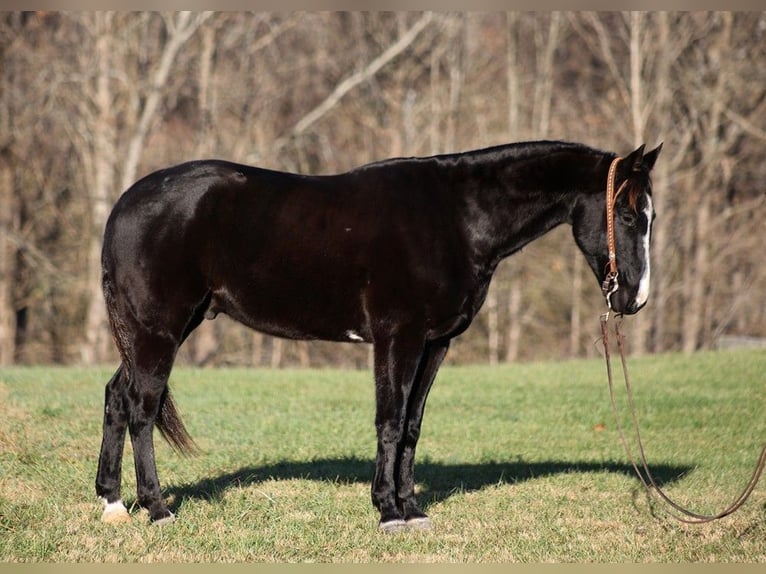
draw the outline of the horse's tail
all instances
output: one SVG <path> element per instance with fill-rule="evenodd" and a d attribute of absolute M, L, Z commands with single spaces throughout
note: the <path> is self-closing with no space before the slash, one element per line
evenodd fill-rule
<path fill-rule="evenodd" d="M 122 317 L 118 314 L 115 293 L 115 288 L 113 280 L 105 265 L 104 264 L 102 272 L 102 288 L 107 314 L 108 321 L 113 338 L 121 359 L 125 376 L 130 379 L 132 372 L 133 361 L 130 342 L 127 333 L 127 329 Z"/>
<path fill-rule="evenodd" d="M 160 400 L 160 405 L 155 424 L 163 437 L 176 451 L 182 454 L 193 454 L 198 448 L 186 429 L 174 403 L 168 387 L 166 386 Z M 116 346 L 120 355 L 126 380 L 130 381 L 133 374 L 133 360 L 132 349 L 125 324 L 117 309 L 114 281 L 105 266 L 102 275 L 102 286 L 109 324 Z"/>
<path fill-rule="evenodd" d="M 158 415 L 155 423 L 164 439 L 178 452 L 185 455 L 195 454 L 199 449 L 187 431 L 173 400 L 168 387 L 166 387 L 161 399 L 161 403 Z"/>

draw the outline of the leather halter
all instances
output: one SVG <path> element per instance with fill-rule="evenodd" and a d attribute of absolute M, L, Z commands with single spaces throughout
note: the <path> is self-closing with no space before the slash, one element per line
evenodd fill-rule
<path fill-rule="evenodd" d="M 611 296 L 619 289 L 617 261 L 616 260 L 616 246 L 614 230 L 614 209 L 617 198 L 627 184 L 627 180 L 620 185 L 615 193 L 615 184 L 617 167 L 622 158 L 617 157 L 611 163 L 608 173 L 606 193 L 606 213 L 607 233 L 608 255 L 608 271 L 602 284 L 602 292 L 606 300 L 607 307 L 611 310 Z"/>

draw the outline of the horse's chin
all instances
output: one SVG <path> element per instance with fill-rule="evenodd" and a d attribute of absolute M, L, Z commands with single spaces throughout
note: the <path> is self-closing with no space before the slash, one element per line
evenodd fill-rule
<path fill-rule="evenodd" d="M 637 313 L 646 305 L 646 301 L 639 303 L 635 297 L 621 297 L 620 291 L 612 294 L 610 298 L 611 310 L 618 314 L 627 315 L 633 315 Z"/>
<path fill-rule="evenodd" d="M 645 305 L 646 303 L 639 305 L 633 300 L 626 308 L 622 313 L 625 315 L 633 315 L 639 312 Z"/>

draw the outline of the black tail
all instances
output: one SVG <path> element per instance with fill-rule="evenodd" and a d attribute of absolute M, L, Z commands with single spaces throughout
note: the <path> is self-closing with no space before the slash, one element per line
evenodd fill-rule
<path fill-rule="evenodd" d="M 187 431 L 172 399 L 169 389 L 166 388 L 161 400 L 161 406 L 155 423 L 164 439 L 180 454 L 189 455 L 195 454 L 200 450 Z"/>
<path fill-rule="evenodd" d="M 125 372 L 125 376 L 130 379 L 133 363 L 131 349 L 127 335 L 127 330 L 124 322 L 117 311 L 114 284 L 110 275 L 107 271 L 104 264 L 102 274 L 102 289 L 107 312 L 108 321 L 115 344 L 120 355 Z"/>
<path fill-rule="evenodd" d="M 173 401 L 168 388 L 166 387 L 161 399 L 160 409 L 155 423 L 164 439 L 179 453 L 189 455 L 196 453 L 199 449 L 187 431 Z M 132 373 L 132 353 L 124 322 L 117 311 L 114 289 L 114 285 L 108 272 L 104 269 L 102 276 L 102 287 L 111 331 L 121 358 L 125 376 L 130 380 Z"/>

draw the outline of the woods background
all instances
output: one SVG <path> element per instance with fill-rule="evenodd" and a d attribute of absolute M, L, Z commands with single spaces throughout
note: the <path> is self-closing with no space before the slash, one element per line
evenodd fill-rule
<path fill-rule="evenodd" d="M 100 246 L 106 217 L 118 195 L 141 175 L 174 163 L 209 156 L 303 173 L 334 173 L 390 156 L 432 155 L 530 139 L 566 139 L 625 154 L 641 143 L 665 145 L 653 175 L 657 216 L 653 241 L 652 293 L 647 308 L 627 322 L 632 352 L 692 351 L 717 346 L 725 336 L 766 337 L 766 194 L 766 13 L 743 13 L 250 13 L 4 12 L 0 20 L 0 364 L 25 363 L 98 364 L 118 361 L 107 327 L 100 285 Z M 471 328 L 454 343 L 448 362 L 491 362 L 593 355 L 603 301 L 597 284 L 564 225 L 504 262 L 494 278 L 486 304 Z M 366 366 L 369 346 L 281 341 L 249 331 L 222 316 L 200 327 L 181 350 L 180 360 L 195 364 Z"/>

